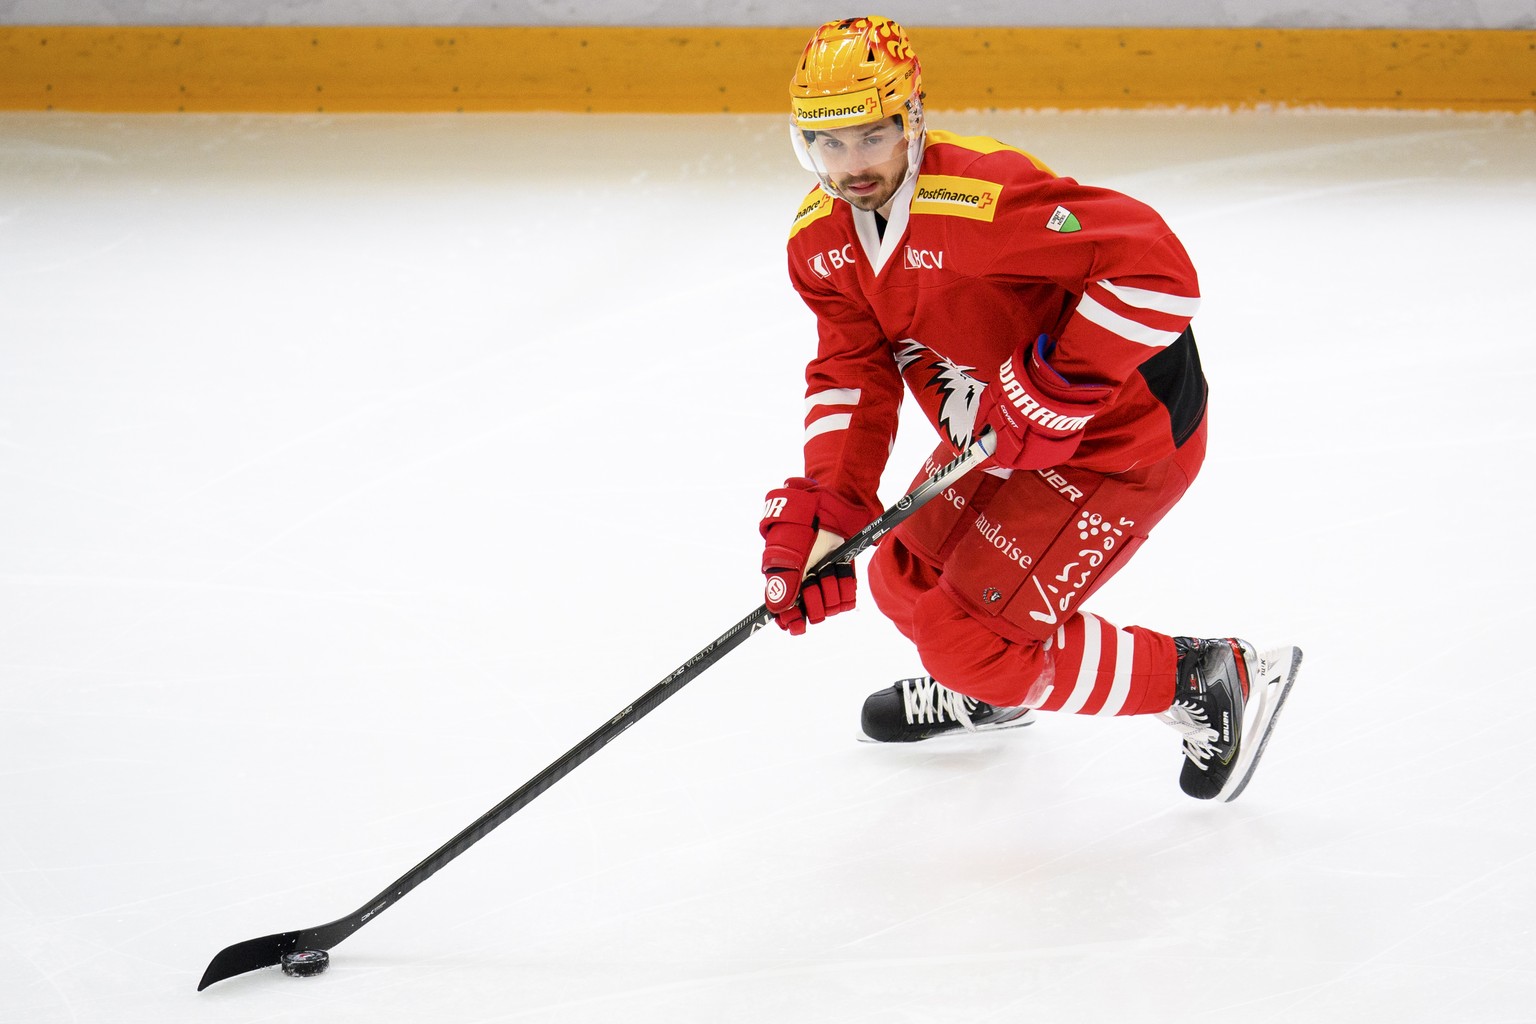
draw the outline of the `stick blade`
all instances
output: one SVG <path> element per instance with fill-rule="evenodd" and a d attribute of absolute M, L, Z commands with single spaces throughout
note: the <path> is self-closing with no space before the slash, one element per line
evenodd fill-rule
<path fill-rule="evenodd" d="M 259 969 L 278 965 L 283 954 L 297 949 L 301 931 L 290 931 L 247 940 L 232 945 L 220 951 L 209 964 L 198 986 L 199 992 L 211 985 L 234 976 Z"/>

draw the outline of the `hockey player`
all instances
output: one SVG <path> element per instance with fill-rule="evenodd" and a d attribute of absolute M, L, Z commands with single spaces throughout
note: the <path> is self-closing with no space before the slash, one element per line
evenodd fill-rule
<path fill-rule="evenodd" d="M 1207 387 L 1189 323 L 1200 301 L 1196 273 L 1182 245 L 1154 210 L 1126 196 L 1059 177 L 1033 156 L 996 140 L 926 129 L 919 62 L 900 24 L 874 16 L 824 23 L 807 44 L 791 79 L 791 141 L 801 163 L 820 180 L 798 209 L 789 233 L 788 264 L 793 285 L 818 319 L 819 347 L 806 372 L 804 472 L 768 494 L 761 524 L 767 607 L 791 634 L 855 606 L 857 587 L 851 562 L 810 573 L 821 557 L 880 513 L 877 487 L 895 435 L 904 385 L 941 438 L 918 478 L 947 462 L 985 430 L 995 433 L 995 454 L 883 539 L 871 560 L 869 586 L 877 605 L 913 643 L 927 674 L 874 693 L 863 706 L 862 729 L 870 741 L 898 742 L 1026 724 L 1035 710 L 1095 715 L 1157 715 L 1183 734 L 1182 789 L 1193 797 L 1233 799 L 1246 783 L 1300 662 L 1295 647 L 1261 655 L 1245 640 L 1174 637 L 1138 626 L 1119 628 L 1082 609 L 1089 596 L 1119 570 L 1190 485 L 1205 455 Z"/>

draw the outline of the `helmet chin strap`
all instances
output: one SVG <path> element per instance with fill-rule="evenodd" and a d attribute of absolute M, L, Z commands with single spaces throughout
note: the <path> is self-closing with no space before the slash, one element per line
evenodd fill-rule
<path fill-rule="evenodd" d="M 908 141 L 908 168 L 902 180 L 898 185 L 896 191 L 898 192 L 917 176 L 926 142 L 926 128 L 920 126 L 913 138 Z"/>

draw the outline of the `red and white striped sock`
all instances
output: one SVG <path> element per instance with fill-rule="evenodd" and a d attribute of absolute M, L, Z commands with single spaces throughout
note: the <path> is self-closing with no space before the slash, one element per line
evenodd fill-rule
<path fill-rule="evenodd" d="M 1052 662 L 1048 688 L 1041 694 L 1031 693 L 1029 703 L 1040 710 L 1101 716 L 1153 714 L 1168 710 L 1174 694 L 1177 657 L 1172 637 L 1136 626 L 1120 629 L 1091 613 L 1077 613 L 1059 628 L 1050 646 Z"/>

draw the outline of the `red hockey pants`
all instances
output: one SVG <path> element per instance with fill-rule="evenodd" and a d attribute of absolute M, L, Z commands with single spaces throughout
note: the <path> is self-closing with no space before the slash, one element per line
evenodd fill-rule
<path fill-rule="evenodd" d="M 1167 709 L 1173 697 L 1176 659 L 1172 637 L 1139 627 L 1118 629 L 1079 606 L 1125 565 L 1153 528 L 1188 489 L 1204 460 L 1206 431 L 1204 422 L 1182 447 L 1163 461 L 1114 475 L 1071 468 L 1015 472 L 1006 478 L 986 472 L 971 472 L 895 530 L 878 546 L 869 570 L 869 587 L 879 607 L 914 644 L 925 669 L 945 686 L 991 704 L 1104 715 L 1157 713 Z M 948 457 L 942 447 L 928 467 Z"/>

